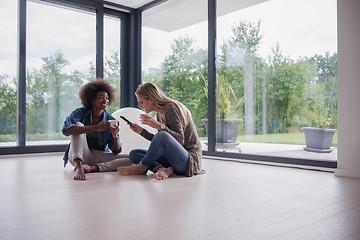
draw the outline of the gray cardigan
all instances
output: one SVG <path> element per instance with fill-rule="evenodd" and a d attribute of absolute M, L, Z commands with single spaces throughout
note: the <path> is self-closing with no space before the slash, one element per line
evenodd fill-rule
<path fill-rule="evenodd" d="M 189 163 L 186 175 L 191 176 L 199 174 L 204 172 L 202 169 L 202 152 L 201 143 L 191 116 L 186 116 L 188 117 L 186 126 L 182 126 L 180 111 L 174 103 L 169 103 L 165 105 L 165 118 L 163 122 L 159 114 L 157 114 L 157 120 L 165 125 L 164 131 L 166 131 L 176 139 L 186 150 L 189 154 Z M 142 136 L 151 141 L 154 134 L 150 133 L 144 129 L 141 133 Z"/>

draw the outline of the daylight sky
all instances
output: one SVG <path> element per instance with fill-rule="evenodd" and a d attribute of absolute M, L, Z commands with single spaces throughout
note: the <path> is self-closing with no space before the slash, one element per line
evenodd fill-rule
<path fill-rule="evenodd" d="M 271 0 L 264 3 L 217 18 L 218 27 L 217 31 L 218 47 L 233 34 L 230 28 L 241 20 L 256 22 L 261 18 L 261 32 L 264 36 L 258 54 L 266 59 L 271 52 L 271 48 L 275 47 L 278 41 L 283 54 L 295 60 L 300 57 L 309 57 L 315 54 L 333 53 L 337 51 L 336 28 L 337 23 L 336 16 L 336 0 Z M 66 71 L 78 70 L 83 71 L 88 69 L 90 61 L 95 62 L 95 15 L 70 11 L 30 2 L 28 6 L 27 63 L 28 70 L 34 68 L 39 69 L 43 62 L 40 58 L 48 56 L 58 50 L 62 51 L 71 64 Z M 171 44 L 174 38 L 186 35 L 195 39 L 196 47 L 207 48 L 207 21 L 190 27 L 169 33 L 143 27 L 143 70 L 159 66 L 169 52 Z M 16 51 L 17 20 L 16 1 L 10 0 L 0 0 L 0 24 L 2 31 L 0 38 L 0 74 L 16 75 Z M 116 51 L 119 47 L 119 37 L 120 31 L 118 21 L 105 20 L 105 51 Z"/>
<path fill-rule="evenodd" d="M 232 27 L 240 21 L 248 21 L 256 23 L 260 18 L 261 22 L 261 32 L 263 35 L 263 40 L 258 51 L 259 55 L 266 59 L 271 53 L 272 48 L 278 43 L 284 55 L 296 60 L 300 57 L 310 57 L 316 54 L 324 54 L 327 52 L 333 53 L 337 52 L 337 15 L 336 0 L 271 0 L 261 4 L 222 16 L 217 19 L 217 47 L 221 46 L 222 42 L 229 39 L 232 35 Z M 166 33 L 145 28 L 143 34 L 144 41 L 143 46 L 143 68 L 156 67 L 155 64 L 161 62 L 169 51 L 172 39 L 186 35 L 196 40 L 196 46 L 203 48 L 207 48 L 207 21 L 193 26 L 170 33 Z M 218 5 L 222 2 L 218 0 Z"/>

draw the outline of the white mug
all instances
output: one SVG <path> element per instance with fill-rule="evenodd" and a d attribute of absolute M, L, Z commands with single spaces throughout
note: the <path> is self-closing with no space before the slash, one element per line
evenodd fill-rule
<path fill-rule="evenodd" d="M 110 126 L 110 127 L 115 128 L 115 126 L 119 126 L 119 121 L 117 120 L 109 120 Z"/>

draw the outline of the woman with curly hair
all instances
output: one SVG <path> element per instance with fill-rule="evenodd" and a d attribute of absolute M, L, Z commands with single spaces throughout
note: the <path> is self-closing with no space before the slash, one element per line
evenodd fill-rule
<path fill-rule="evenodd" d="M 64 167 L 69 161 L 75 168 L 74 180 L 86 180 L 86 173 L 102 171 L 114 171 L 120 166 L 127 166 L 132 164 L 128 158 L 128 155 L 118 155 L 121 151 L 121 145 L 119 140 L 118 127 L 110 127 L 110 120 L 116 120 L 113 116 L 106 111 L 107 107 L 115 101 L 115 90 L 110 83 L 98 77 L 96 80 L 86 83 L 80 90 L 79 95 L 83 107 L 75 109 L 66 119 L 62 131 L 65 136 L 71 136 L 71 142 L 66 150 L 64 157 Z"/>
<path fill-rule="evenodd" d="M 194 124 L 192 118 L 190 111 L 181 103 L 175 100 L 169 98 L 154 84 L 150 83 L 146 83 L 139 86 L 135 94 L 138 101 L 139 107 L 144 109 L 147 113 L 155 111 L 157 114 L 157 120 L 146 114 L 140 116 L 141 123 L 158 130 L 158 133 L 154 134 L 150 133 L 145 129 L 134 123 L 129 127 L 135 132 L 147 139 L 151 141 L 149 149 L 135 149 L 130 152 L 129 158 L 135 165 L 127 167 L 118 167 L 118 173 L 125 175 L 137 175 L 146 174 L 148 170 L 154 172 L 153 177 L 160 181 L 168 178 L 174 173 L 182 175 L 191 176 L 204 173 L 201 167 L 202 155 L 201 143 Z"/>

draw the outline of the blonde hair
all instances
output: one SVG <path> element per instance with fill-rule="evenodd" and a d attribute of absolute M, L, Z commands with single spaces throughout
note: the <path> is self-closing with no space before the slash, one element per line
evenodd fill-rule
<path fill-rule="evenodd" d="M 158 108 L 163 109 L 167 103 L 173 103 L 177 107 L 179 111 L 181 116 L 181 120 L 183 125 L 186 126 L 188 122 L 188 117 L 192 115 L 191 114 L 189 110 L 181 103 L 166 96 L 155 84 L 151 83 L 144 83 L 138 87 L 135 93 L 136 96 L 139 96 L 147 100 L 152 99 L 153 99 L 155 104 Z"/>

